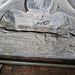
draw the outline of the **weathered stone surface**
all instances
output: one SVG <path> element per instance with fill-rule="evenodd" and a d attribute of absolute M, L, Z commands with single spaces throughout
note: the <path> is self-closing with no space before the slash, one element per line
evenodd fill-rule
<path fill-rule="evenodd" d="M 57 34 L 63 36 L 68 37 L 66 36 L 70 36 L 69 31 L 70 33 L 72 29 L 73 29 L 71 24 L 70 17 L 66 14 L 62 12 L 58 12 L 54 14 L 51 15 L 46 12 L 45 11 L 44 15 L 42 11 L 37 11 L 37 10 L 26 13 L 23 12 L 19 10 L 12 10 L 10 13 L 10 11 L 5 15 L 1 21 L 2 26 L 7 29 L 10 30 L 25 31 L 32 31 L 45 32 L 49 32 Z"/>
<path fill-rule="evenodd" d="M 56 35 L 55 34 L 41 33 L 27 32 L 12 32 L 11 31 L 4 33 L 5 32 L 0 32 L 0 54 L 16 55 L 21 56 L 27 56 L 25 55 L 30 56 L 32 55 L 33 57 L 36 56 L 43 55 L 47 55 L 47 57 L 55 55 L 53 56 L 69 56 L 67 55 L 71 56 L 75 56 L 75 37 L 64 38 Z"/>
<path fill-rule="evenodd" d="M 0 2 L 0 54 L 16 55 L 20 56 L 24 56 L 41 57 L 60 56 L 75 56 L 75 7 L 74 0 L 26 0 L 18 0 L 12 1 L 14 0 L 7 0 L 9 1 Z M 10 7 L 9 9 L 7 8 Z M 7 3 L 4 3 L 5 2 Z"/>

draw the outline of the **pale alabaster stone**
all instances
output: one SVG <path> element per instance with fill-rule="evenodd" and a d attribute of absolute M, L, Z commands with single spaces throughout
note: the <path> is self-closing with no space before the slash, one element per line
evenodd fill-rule
<path fill-rule="evenodd" d="M 62 58 L 65 57 L 65 58 L 70 57 L 74 57 L 75 55 L 75 7 L 74 0 L 6 0 L 2 0 L 0 4 L 0 16 L 1 20 L 0 23 L 0 54 L 9 55 L 25 56 L 30 57 L 42 57 L 51 58 L 51 56 L 58 56 Z M 7 8 L 10 7 L 9 9 Z"/>

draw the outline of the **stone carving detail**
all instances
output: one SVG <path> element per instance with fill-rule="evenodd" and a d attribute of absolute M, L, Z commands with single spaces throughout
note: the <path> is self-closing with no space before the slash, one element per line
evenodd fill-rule
<path fill-rule="evenodd" d="M 66 11 L 65 12 L 69 13 L 69 14 L 74 16 L 75 14 L 75 3 L 74 5 L 75 1 L 73 0 L 45 0 L 47 1 L 43 0 L 14 0 L 16 1 L 10 0 L 1 0 L 0 3 L 0 14 L 2 12 L 6 12 L 6 11 L 11 9 L 12 8 L 17 7 L 17 8 L 22 10 L 25 11 L 26 9 L 25 5 L 26 7 L 27 5 L 28 9 L 32 9 L 30 8 L 35 9 L 33 8 L 38 9 L 47 10 L 50 11 L 48 10 L 55 11 L 56 10 L 57 11 L 59 5 L 59 8 L 62 8 L 64 10 Z M 66 9 L 67 10 L 65 10 L 65 9 Z"/>
<path fill-rule="evenodd" d="M 70 33 L 74 32 L 69 30 L 74 30 L 74 19 L 75 11 L 74 6 L 75 8 L 74 1 L 75 0 L 14 0 L 16 1 L 10 0 L 1 0 L 2 2 L 0 3 L 1 7 L 0 5 L 0 11 L 1 23 L 3 27 L 10 30 L 14 30 L 21 31 L 21 30 L 26 31 L 34 31 L 45 32 L 49 32 L 56 33 L 62 35 L 63 32 L 62 31 L 66 29 L 66 31 L 67 33 L 72 32 Z M 61 31 L 59 30 L 63 27 L 64 27 L 66 28 Z M 6 12 L 9 10 L 10 10 L 10 12 Z M 13 22 L 10 20 L 14 20 Z M 18 14 L 15 13 L 19 12 L 18 13 Z M 12 11 L 12 15 L 11 13 Z M 12 16 L 13 14 L 13 18 Z"/>
<path fill-rule="evenodd" d="M 0 45 L 1 43 L 0 50 L 1 52 L 5 51 L 7 53 L 7 50 L 11 50 L 8 53 L 11 54 L 16 54 L 21 55 L 26 53 L 30 53 L 30 52 L 35 54 L 48 54 L 53 55 L 51 54 L 62 55 L 75 55 L 75 42 L 74 44 L 75 38 L 75 0 L 0 0 L 0 31 L 1 35 L 0 40 L 1 38 Z M 19 31 L 19 32 L 20 33 L 16 33 L 15 31 Z M 2 34 L 2 32 L 6 33 L 7 34 Z M 20 31 L 24 31 L 22 34 Z M 12 33 L 10 30 L 13 30 Z M 42 33 L 37 33 L 37 32 L 41 32 Z M 24 32 L 26 31 L 28 31 L 28 32 Z M 6 46 L 9 45 L 9 47 Z M 9 30 L 9 33 L 8 31 Z M 24 51 L 21 51 L 22 50 Z M 30 51 L 27 51 L 28 50 Z"/>

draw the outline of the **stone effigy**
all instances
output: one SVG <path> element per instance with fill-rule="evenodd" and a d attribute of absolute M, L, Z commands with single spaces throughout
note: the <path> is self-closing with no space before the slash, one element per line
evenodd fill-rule
<path fill-rule="evenodd" d="M 51 55 L 54 56 L 75 56 L 75 24 L 74 26 L 75 22 L 75 1 L 73 0 L 1 0 L 0 3 L 0 53 L 3 54 L 19 55 L 28 56 L 34 56 L 39 57 L 37 56 L 50 57 Z"/>

